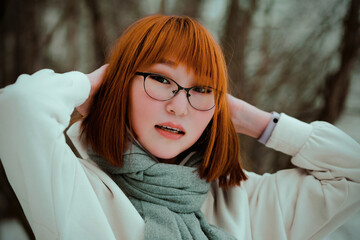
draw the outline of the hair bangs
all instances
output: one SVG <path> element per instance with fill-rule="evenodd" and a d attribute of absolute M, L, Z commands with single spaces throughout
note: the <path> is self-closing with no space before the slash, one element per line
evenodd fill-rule
<path fill-rule="evenodd" d="M 154 21 L 152 26 L 143 37 L 143 39 L 138 57 L 141 61 L 137 67 L 147 66 L 166 61 L 172 61 L 176 64 L 182 64 L 188 67 L 188 71 L 192 70 L 194 72 L 196 84 L 204 86 L 209 86 L 215 89 L 219 92 L 224 92 L 226 89 L 226 73 L 223 67 L 225 63 L 222 54 L 221 49 L 206 29 L 193 19 L 186 17 L 180 17 L 172 16 L 165 19 L 163 17 L 159 18 L 153 15 Z"/>

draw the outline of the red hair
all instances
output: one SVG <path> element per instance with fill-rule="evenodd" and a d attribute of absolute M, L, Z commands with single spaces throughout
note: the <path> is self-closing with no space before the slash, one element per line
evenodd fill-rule
<path fill-rule="evenodd" d="M 204 158 L 198 169 L 200 177 L 210 181 L 218 180 L 221 187 L 239 185 L 241 181 L 247 178 L 240 165 L 240 149 L 238 137 L 232 123 L 226 97 L 227 91 L 227 69 L 223 54 L 220 47 L 205 28 L 196 21 L 188 17 L 154 15 L 139 20 L 131 25 L 118 40 L 108 60 L 109 65 L 104 76 L 103 82 L 94 98 L 89 111 L 89 115 L 85 117 L 81 125 L 82 133 L 86 143 L 91 145 L 92 149 L 106 159 L 115 166 L 122 167 L 122 156 L 128 145 L 129 134 L 128 128 L 133 135 L 129 110 L 129 97 L 131 81 L 138 69 L 169 59 L 178 64 L 183 64 L 194 71 L 197 81 L 209 84 L 220 92 L 216 96 L 216 105 L 214 115 L 212 120 L 195 146 L 204 153 Z"/>

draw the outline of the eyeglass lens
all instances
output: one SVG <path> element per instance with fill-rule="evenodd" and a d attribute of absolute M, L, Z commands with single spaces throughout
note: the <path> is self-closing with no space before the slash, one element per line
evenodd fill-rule
<path fill-rule="evenodd" d="M 179 89 L 177 84 L 171 79 L 155 74 L 150 74 L 145 77 L 144 86 L 146 93 L 152 98 L 158 100 L 165 101 L 170 99 L 176 95 Z M 214 98 L 214 91 L 211 87 L 195 86 L 190 89 L 187 95 L 188 100 L 191 106 L 199 110 L 204 111 L 209 110 L 214 107 L 215 103 Z"/>

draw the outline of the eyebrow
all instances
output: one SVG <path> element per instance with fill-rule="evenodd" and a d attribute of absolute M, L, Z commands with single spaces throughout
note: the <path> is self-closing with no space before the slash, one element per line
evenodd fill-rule
<path fill-rule="evenodd" d="M 176 65 L 175 62 L 164 58 L 162 58 L 157 62 L 159 63 L 171 66 L 175 66 Z"/>

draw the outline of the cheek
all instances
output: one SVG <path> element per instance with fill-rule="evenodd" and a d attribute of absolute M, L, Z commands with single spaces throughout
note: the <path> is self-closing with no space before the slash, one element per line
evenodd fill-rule
<path fill-rule="evenodd" d="M 146 113 L 147 109 L 143 104 L 142 105 L 140 99 L 136 98 L 138 99 L 133 99 L 133 100 L 130 105 L 131 120 L 132 128 L 134 129 L 136 136 L 139 136 L 143 131 L 145 127 L 145 124 L 143 124 L 147 122 L 143 121 L 147 118 L 148 113 L 147 112 Z"/>
<path fill-rule="evenodd" d="M 140 120 L 145 117 L 145 116 L 150 115 L 151 111 L 152 108 L 147 100 L 144 96 L 138 95 L 136 96 L 131 98 L 130 107 L 130 109 L 132 120 L 137 121 L 135 120 Z"/>
<path fill-rule="evenodd" d="M 199 138 L 211 120 L 214 114 L 214 110 L 211 110 L 207 112 L 197 112 L 194 116 L 194 118 L 192 122 L 194 123 L 193 126 L 194 135 L 198 138 Z"/>
<path fill-rule="evenodd" d="M 153 119 L 156 115 L 156 111 L 157 107 L 153 100 L 148 97 L 143 89 L 142 85 L 135 81 L 131 89 L 130 96 L 130 109 L 131 125 L 134 130 L 137 137 L 141 139 L 144 134 L 148 131 Z"/>
<path fill-rule="evenodd" d="M 144 101 L 144 97 L 141 93 L 140 88 L 140 84 L 136 81 L 132 84 L 130 94 L 130 116 L 132 128 L 134 129 L 135 133 L 138 136 L 142 131 L 142 127 L 144 126 L 143 122 L 144 116 L 140 114 L 143 113 L 146 115 L 146 110 L 147 108 L 143 105 L 147 103 Z"/>

